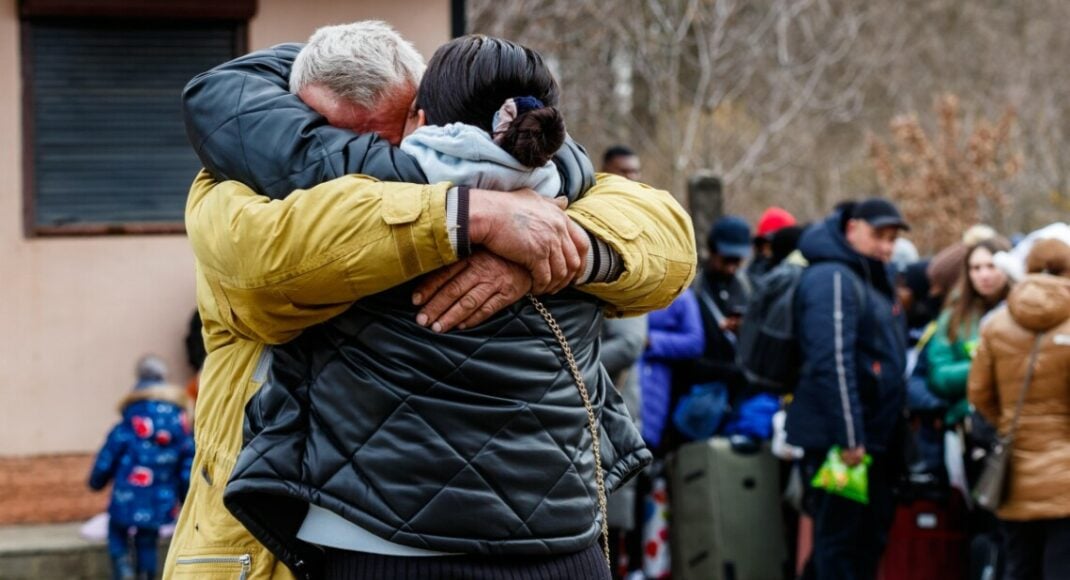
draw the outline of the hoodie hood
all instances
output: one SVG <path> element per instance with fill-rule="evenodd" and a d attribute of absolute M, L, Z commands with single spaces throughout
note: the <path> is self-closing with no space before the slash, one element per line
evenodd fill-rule
<path fill-rule="evenodd" d="M 543 196 L 552 198 L 557 196 L 561 190 L 561 179 L 557 169 L 552 161 L 538 168 L 526 167 L 498 145 L 486 131 L 474 126 L 458 123 L 442 126 L 426 126 L 419 128 L 402 141 L 400 148 L 416 159 L 431 183 L 447 181 L 453 184 L 500 191 L 509 191 L 525 188 L 531 188 Z"/>
<path fill-rule="evenodd" d="M 890 297 L 894 297 L 894 292 L 889 273 L 889 267 L 884 263 L 862 255 L 852 248 L 846 239 L 841 226 L 843 219 L 842 212 L 838 211 L 807 229 L 800 238 L 799 249 L 803 256 L 811 265 L 823 262 L 838 262 L 850 268 L 865 281 L 869 282 L 874 288 Z"/>
<path fill-rule="evenodd" d="M 1070 280 L 1046 274 L 1033 274 L 1025 277 L 1023 281 L 1015 286 L 1008 298 L 1008 308 L 1015 321 L 1023 327 L 1034 332 L 1043 332 L 1055 327 L 1070 318 Z"/>

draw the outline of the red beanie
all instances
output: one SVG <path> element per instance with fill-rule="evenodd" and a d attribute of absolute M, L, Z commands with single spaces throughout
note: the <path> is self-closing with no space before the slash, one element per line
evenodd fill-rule
<path fill-rule="evenodd" d="M 763 238 L 768 236 L 785 227 L 796 225 L 796 219 L 787 210 L 774 206 L 767 209 L 762 215 L 757 225 L 756 237 Z"/>

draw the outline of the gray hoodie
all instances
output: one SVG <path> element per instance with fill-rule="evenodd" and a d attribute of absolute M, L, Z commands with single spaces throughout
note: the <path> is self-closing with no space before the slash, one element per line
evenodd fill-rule
<path fill-rule="evenodd" d="M 539 168 L 530 168 L 525 166 L 494 142 L 488 133 L 477 127 L 460 123 L 452 123 L 444 126 L 426 126 L 419 128 L 402 141 L 400 148 L 417 160 L 426 175 L 429 183 L 447 181 L 457 185 L 501 191 L 529 188 L 546 197 L 556 197 L 561 189 L 560 175 L 552 161 Z"/>

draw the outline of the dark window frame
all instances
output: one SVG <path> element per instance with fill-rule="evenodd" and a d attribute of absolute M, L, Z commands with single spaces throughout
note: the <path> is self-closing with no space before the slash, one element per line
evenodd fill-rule
<path fill-rule="evenodd" d="M 248 52 L 248 20 L 255 14 L 256 2 L 252 0 L 216 4 L 205 2 L 191 10 L 189 1 L 169 12 L 165 2 L 122 6 L 122 1 L 103 2 L 88 6 L 77 0 L 24 0 L 21 7 L 20 34 L 20 54 L 22 90 L 22 192 L 24 237 L 29 238 L 78 236 L 129 235 L 186 235 L 185 222 L 141 222 L 133 221 L 114 223 L 58 225 L 37 225 L 36 220 L 37 194 L 35 164 L 36 131 L 34 126 L 33 69 L 33 56 L 30 30 L 35 23 L 75 22 L 82 25 L 93 24 L 112 26 L 118 23 L 128 26 L 140 24 L 181 28 L 194 24 L 227 21 L 235 26 L 233 53 L 235 57 Z M 225 8 L 219 9 L 212 8 L 221 4 Z"/>

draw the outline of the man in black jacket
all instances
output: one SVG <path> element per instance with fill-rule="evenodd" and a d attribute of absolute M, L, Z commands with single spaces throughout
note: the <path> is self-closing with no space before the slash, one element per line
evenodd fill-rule
<path fill-rule="evenodd" d="M 798 247 L 810 264 L 801 277 L 795 298 L 798 335 L 803 363 L 801 375 L 787 418 L 788 442 L 805 450 L 804 472 L 815 473 L 833 447 L 839 447 L 845 463 L 854 466 L 870 454 L 868 505 L 815 490 L 806 502 L 814 518 L 814 548 L 804 579 L 874 579 L 894 512 L 890 486 L 893 478 L 893 434 L 900 419 L 905 393 L 905 326 L 887 266 L 898 234 L 908 227 L 896 207 L 886 199 L 874 198 L 844 205 L 825 220 L 806 230 Z"/>
<path fill-rule="evenodd" d="M 729 387 L 731 395 L 737 395 L 745 388 L 745 380 L 736 362 L 736 338 L 748 296 L 747 290 L 740 279 L 742 262 L 750 255 L 751 234 L 749 225 L 741 217 L 727 216 L 718 220 L 712 225 L 707 238 L 708 257 L 698 282 L 697 292 L 706 338 L 706 349 L 702 357 L 695 362 L 687 376 L 688 385 L 716 381 L 722 382 Z"/>

